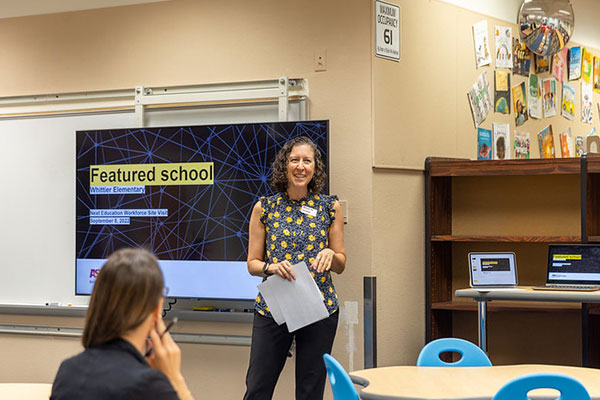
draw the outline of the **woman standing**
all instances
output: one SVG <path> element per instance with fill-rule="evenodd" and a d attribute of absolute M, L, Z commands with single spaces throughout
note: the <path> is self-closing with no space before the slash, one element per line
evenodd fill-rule
<path fill-rule="evenodd" d="M 294 337 L 296 342 L 296 400 L 322 400 L 326 376 L 322 355 L 331 352 L 339 317 L 337 295 L 329 272 L 343 273 L 346 261 L 344 245 L 342 210 L 336 196 L 328 196 L 320 193 L 327 178 L 320 151 L 308 137 L 297 137 L 287 142 L 279 152 L 273 164 L 272 184 L 278 193 L 269 197 L 263 197 L 255 204 L 251 216 L 249 229 L 248 268 L 250 274 L 265 277 L 276 274 L 290 281 L 296 279 L 291 266 L 304 260 L 323 295 L 325 305 L 329 312 L 329 317 L 290 333 L 285 324 L 276 325 L 261 294 L 256 298 L 250 359 L 246 380 L 245 400 L 270 400 Z"/>

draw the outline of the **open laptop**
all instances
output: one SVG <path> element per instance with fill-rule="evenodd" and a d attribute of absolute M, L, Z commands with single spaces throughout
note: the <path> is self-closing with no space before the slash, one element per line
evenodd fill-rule
<path fill-rule="evenodd" d="M 469 261 L 470 285 L 474 290 L 487 291 L 501 289 L 513 288 L 517 286 L 517 279 L 516 258 L 515 253 L 509 252 L 472 252 L 468 254 Z"/>
<path fill-rule="evenodd" d="M 543 286 L 532 287 L 536 290 L 572 290 L 591 291 L 600 290 L 600 244 L 551 244 L 548 248 L 548 254 L 546 284 Z"/>

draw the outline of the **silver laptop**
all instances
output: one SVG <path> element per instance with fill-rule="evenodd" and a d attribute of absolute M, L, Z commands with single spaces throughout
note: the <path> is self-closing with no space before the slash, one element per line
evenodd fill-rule
<path fill-rule="evenodd" d="M 532 289 L 539 290 L 570 290 L 591 291 L 600 290 L 600 244 L 553 244 L 548 246 L 548 254 L 546 284 L 543 286 L 536 286 Z"/>
<path fill-rule="evenodd" d="M 514 288 L 518 284 L 517 279 L 516 258 L 515 253 L 509 252 L 472 252 L 468 254 L 469 262 L 470 286 L 474 289 L 483 291 L 493 289 Z"/>

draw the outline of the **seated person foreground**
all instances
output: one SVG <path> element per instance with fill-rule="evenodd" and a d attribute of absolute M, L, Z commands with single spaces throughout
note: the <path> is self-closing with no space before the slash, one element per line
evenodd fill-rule
<path fill-rule="evenodd" d="M 161 316 L 163 304 L 164 280 L 156 258 L 144 249 L 121 249 L 111 255 L 98 274 L 91 297 L 84 328 L 82 341 L 85 351 L 62 362 L 53 385 L 50 400 L 87 399 L 105 399 L 110 400 L 127 399 L 194 400 L 181 373 L 181 351 L 168 332 L 164 333 L 166 328 Z"/>

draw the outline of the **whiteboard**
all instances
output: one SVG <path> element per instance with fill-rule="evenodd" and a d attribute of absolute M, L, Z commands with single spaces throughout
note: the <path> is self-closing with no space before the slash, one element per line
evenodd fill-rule
<path fill-rule="evenodd" d="M 0 120 L 0 207 L 3 217 L 0 226 L 0 304 L 31 306 L 50 304 L 81 306 L 88 305 L 89 296 L 75 296 L 75 131 L 82 130 L 125 128 L 135 127 L 135 113 L 126 111 L 117 113 L 88 114 Z M 145 111 L 145 126 L 202 125 L 220 123 L 263 122 L 278 121 L 278 105 L 248 105 L 244 106 L 195 109 L 173 109 Z M 290 103 L 289 120 L 303 120 L 302 107 L 297 103 Z"/>

